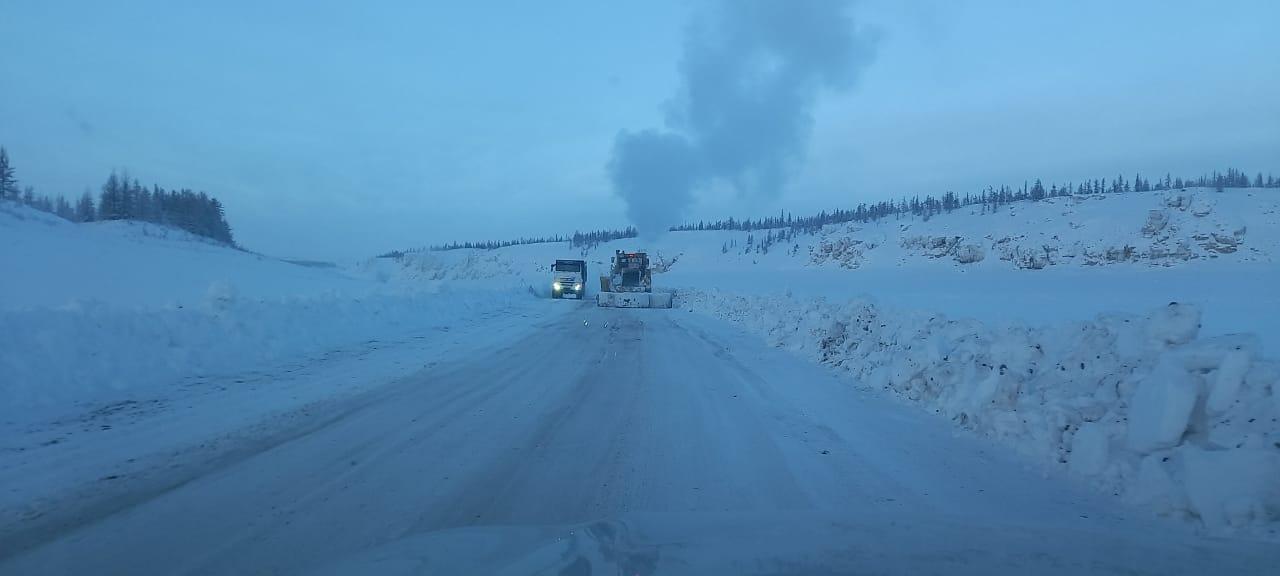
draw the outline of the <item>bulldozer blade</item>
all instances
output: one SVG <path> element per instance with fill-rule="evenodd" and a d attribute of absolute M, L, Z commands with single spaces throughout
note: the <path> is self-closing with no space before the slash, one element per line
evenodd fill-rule
<path fill-rule="evenodd" d="M 627 292 L 618 293 L 612 292 L 602 292 L 597 295 L 597 306 L 602 307 L 631 308 L 672 308 L 672 293 L 651 293 L 637 292 L 633 293 Z"/>

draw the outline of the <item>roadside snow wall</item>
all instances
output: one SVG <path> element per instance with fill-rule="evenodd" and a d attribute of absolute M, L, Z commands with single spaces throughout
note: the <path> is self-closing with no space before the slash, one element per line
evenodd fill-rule
<path fill-rule="evenodd" d="M 0 419 L 16 418 L 20 412 L 59 411 L 145 393 L 151 388 L 180 385 L 185 378 L 242 371 L 350 345 L 448 327 L 531 301 L 527 293 L 516 290 L 361 295 L 331 295 L 273 300 L 255 300 L 239 297 L 232 286 L 214 283 L 200 306 L 153 308 L 132 308 L 90 302 L 55 308 L 0 311 Z"/>
<path fill-rule="evenodd" d="M 788 296 L 738 296 L 717 292 L 684 291 L 677 306 L 732 321 L 782 347 L 844 372 L 859 385 L 890 391 L 949 418 L 962 427 L 1002 441 L 1055 468 L 1063 468 L 1163 514 L 1197 520 L 1213 532 L 1274 532 L 1280 515 L 1280 363 L 1259 357 L 1257 338 L 1247 335 L 1199 338 L 1200 312 L 1194 306 L 1172 303 L 1145 316 L 1107 313 L 1089 321 L 1047 328 L 989 326 L 978 321 L 950 319 L 942 315 L 886 309 L 868 301 L 801 300 Z"/>

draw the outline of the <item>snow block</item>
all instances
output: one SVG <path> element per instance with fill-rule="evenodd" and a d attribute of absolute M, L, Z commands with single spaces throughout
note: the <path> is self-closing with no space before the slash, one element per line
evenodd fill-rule
<path fill-rule="evenodd" d="M 1105 469 L 1110 457 L 1109 436 L 1103 426 L 1095 423 L 1084 423 L 1075 434 L 1072 440 L 1069 466 L 1072 471 L 1082 475 L 1091 476 L 1101 474 Z"/>
<path fill-rule="evenodd" d="M 218 314 L 219 313 L 225 313 L 233 307 L 239 296 L 235 286 L 225 281 L 219 281 L 211 284 L 206 294 L 203 304 L 207 312 Z"/>
<path fill-rule="evenodd" d="M 1174 481 L 1162 462 L 1163 457 L 1156 455 L 1149 455 L 1141 461 L 1137 477 L 1131 486 L 1128 496 L 1131 501 L 1138 504 L 1148 506 L 1158 513 L 1169 514 L 1186 511 L 1189 506 L 1185 493 Z"/>
<path fill-rule="evenodd" d="M 1127 444 L 1135 453 L 1146 454 L 1156 450 L 1177 446 L 1186 430 L 1199 394 L 1199 384 L 1176 360 L 1164 359 L 1139 384 L 1129 403 L 1128 432 Z"/>
<path fill-rule="evenodd" d="M 1195 197 L 1190 203 L 1191 213 L 1197 217 L 1204 217 L 1211 213 L 1213 209 L 1213 203 L 1210 201 L 1202 197 Z"/>
<path fill-rule="evenodd" d="M 1207 401 L 1206 408 L 1209 414 L 1216 415 L 1222 414 L 1229 410 L 1236 399 L 1250 367 L 1250 356 L 1246 351 L 1236 350 L 1227 353 L 1218 367 L 1213 378 Z"/>
<path fill-rule="evenodd" d="M 1183 451 L 1183 463 L 1187 494 L 1192 511 L 1197 514 L 1209 529 L 1218 529 L 1270 522 L 1280 515 L 1280 453 L 1268 450 L 1244 449 L 1211 451 L 1190 448 Z"/>
<path fill-rule="evenodd" d="M 1153 210 L 1149 211 L 1147 220 L 1140 232 L 1145 237 L 1154 237 L 1164 230 L 1168 224 L 1169 220 L 1169 216 L 1164 210 Z"/>
<path fill-rule="evenodd" d="M 1201 312 L 1196 306 L 1174 302 L 1153 313 L 1148 319 L 1147 332 L 1151 339 L 1158 344 L 1167 346 L 1184 344 L 1194 339 L 1198 333 L 1200 326 Z"/>
<path fill-rule="evenodd" d="M 975 244 L 965 244 L 955 249 L 954 259 L 961 264 L 968 264 L 982 261 L 985 257 L 985 251 L 982 246 Z"/>

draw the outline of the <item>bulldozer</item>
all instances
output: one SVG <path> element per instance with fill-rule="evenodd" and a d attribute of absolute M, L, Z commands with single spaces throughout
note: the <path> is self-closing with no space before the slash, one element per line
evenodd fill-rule
<path fill-rule="evenodd" d="M 615 256 L 611 257 L 611 265 L 609 274 L 600 276 L 600 290 L 597 296 L 597 305 L 601 307 L 644 308 L 672 308 L 672 294 L 668 292 L 653 293 L 652 288 L 652 273 L 648 256 L 645 252 L 627 252 L 616 249 Z"/>

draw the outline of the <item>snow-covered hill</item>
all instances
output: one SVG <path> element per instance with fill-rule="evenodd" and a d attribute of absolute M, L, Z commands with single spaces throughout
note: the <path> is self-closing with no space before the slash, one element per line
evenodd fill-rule
<path fill-rule="evenodd" d="M 1186 190 L 1017 202 L 991 212 L 968 208 L 926 220 L 908 218 L 829 226 L 813 233 L 703 231 L 672 233 L 651 241 L 621 240 L 590 248 L 549 244 L 415 254 L 367 263 L 365 269 L 388 281 L 447 283 L 486 278 L 492 283 L 545 292 L 553 259 L 584 256 L 597 275 L 615 249 L 647 249 L 659 264 L 656 289 L 677 291 L 677 307 L 729 320 L 784 347 L 848 374 L 852 384 L 889 392 L 953 420 L 957 425 L 1011 445 L 1049 468 L 1073 474 L 1164 514 L 1190 518 L 1215 531 L 1243 530 L 1276 536 L 1280 513 L 1280 337 L 1280 195 L 1272 190 Z"/>
<path fill-rule="evenodd" d="M 1280 354 L 1280 295 L 1272 288 L 1280 279 L 1280 193 L 1269 189 L 1189 190 L 1066 198 L 1008 204 L 991 214 L 969 207 L 929 219 L 891 218 L 868 224 L 831 225 L 813 233 L 798 232 L 778 241 L 779 231 L 713 231 L 669 233 L 655 240 L 620 240 L 585 249 L 562 243 L 517 246 L 496 250 L 460 250 L 410 254 L 399 260 L 379 259 L 363 264 L 363 271 L 382 280 L 444 283 L 463 279 L 545 290 L 550 262 L 557 258 L 586 258 L 592 275 L 606 268 L 614 249 L 646 249 L 668 269 L 654 280 L 663 289 L 714 288 L 741 294 L 792 294 L 799 297 L 864 298 L 905 309 L 932 310 L 991 323 L 1044 325 L 1088 320 L 1105 311 L 1140 313 L 1175 301 L 1193 303 L 1202 309 L 1205 334 L 1254 333 L 1267 351 Z"/>
<path fill-rule="evenodd" d="M 1054 266 L 1105 266 L 1135 263 L 1151 266 L 1175 266 L 1199 259 L 1220 259 L 1242 263 L 1271 263 L 1278 253 L 1280 238 L 1274 231 L 1280 226 L 1279 194 L 1271 190 L 1235 190 L 1219 193 L 1204 188 L 1175 191 L 1116 195 L 1075 196 L 1004 205 L 988 213 L 987 207 L 969 207 L 923 221 L 886 220 L 865 226 L 828 227 L 809 254 L 812 263 L 852 268 L 868 266 L 939 264 L 977 268 L 1002 268 L 1041 269 Z"/>
<path fill-rule="evenodd" d="M 84 411 L 106 404 L 152 399 L 211 377 L 266 368 L 349 345 L 405 337 L 410 332 L 458 325 L 492 310 L 531 304 L 526 291 L 476 291 L 469 287 L 411 284 L 391 286 L 358 273 L 294 264 L 218 244 L 170 227 L 123 221 L 76 224 L 5 200 L 0 203 L 0 423 L 26 421 Z"/>
<path fill-rule="evenodd" d="M 256 299 L 366 290 L 366 283 L 331 271 L 302 266 L 232 248 L 175 228 L 140 222 L 114 221 L 78 224 L 7 201 L 0 201 L 0 270 L 13 278 L 0 284 L 0 309 L 58 306 L 91 301 L 129 306 L 198 305 L 211 291 L 232 288 L 242 297 Z"/>

